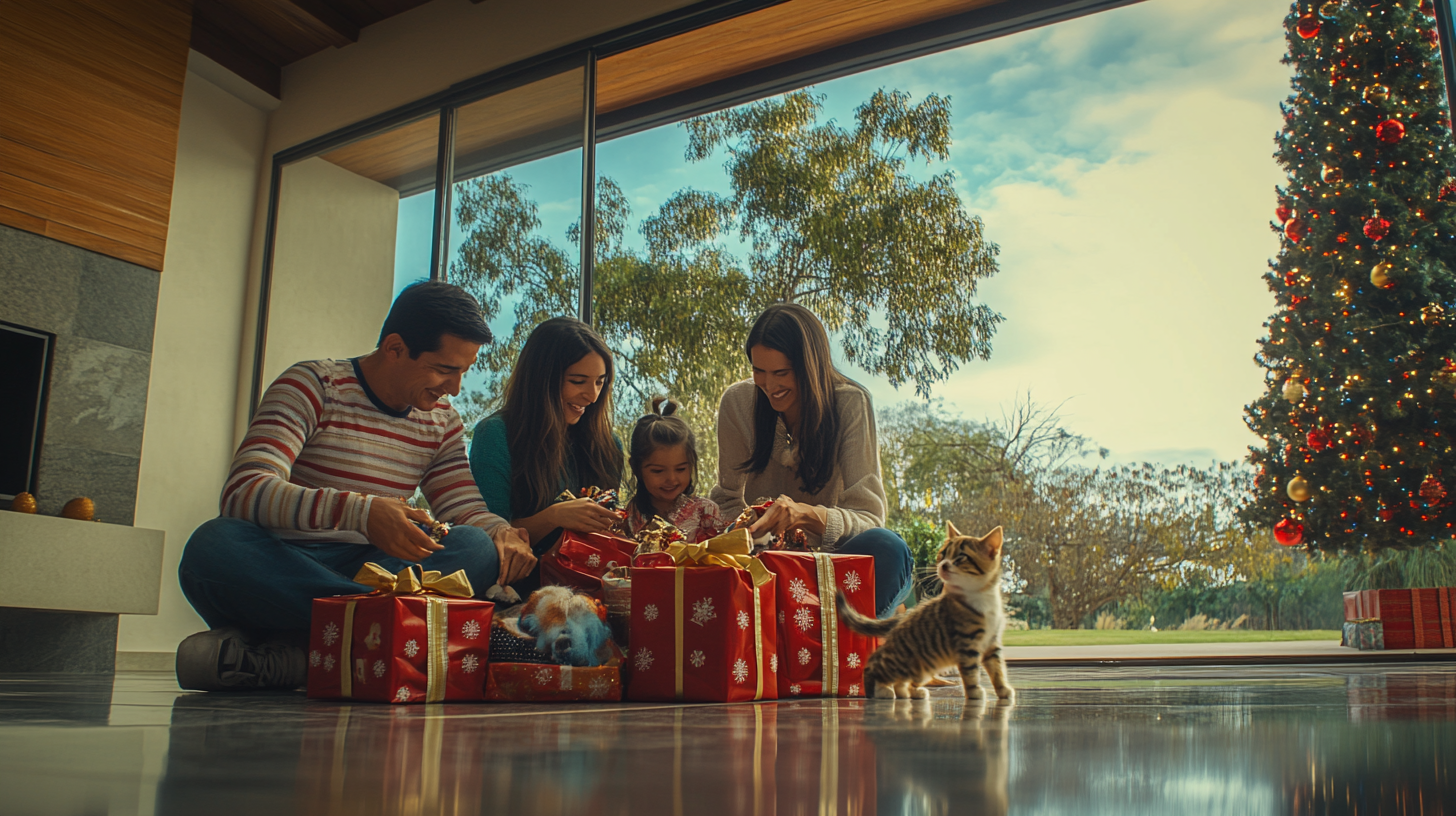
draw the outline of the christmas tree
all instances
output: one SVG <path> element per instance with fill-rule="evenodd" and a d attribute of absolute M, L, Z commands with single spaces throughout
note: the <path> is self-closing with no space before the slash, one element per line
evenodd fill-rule
<path fill-rule="evenodd" d="M 1276 229 L 1282 233 L 1281 251 L 1266 277 L 1278 305 L 1256 359 L 1267 371 L 1269 391 L 1246 409 L 1246 422 L 1267 444 L 1251 450 L 1258 492 L 1241 513 L 1247 522 L 1272 526 L 1280 544 L 1333 551 L 1366 551 L 1431 544 L 1456 537 L 1456 504 L 1446 488 L 1456 476 L 1451 434 L 1456 433 L 1456 234 L 1456 167 L 1434 18 L 1428 0 L 1348 0 L 1295 5 L 1285 22 L 1289 46 L 1285 61 L 1296 69 L 1275 153 L 1289 180 L 1278 192 Z"/>

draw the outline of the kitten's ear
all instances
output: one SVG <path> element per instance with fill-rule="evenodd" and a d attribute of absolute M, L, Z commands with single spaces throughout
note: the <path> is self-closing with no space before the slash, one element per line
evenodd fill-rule
<path fill-rule="evenodd" d="M 989 556 L 994 559 L 999 559 L 1001 555 L 1003 540 L 1003 528 L 1000 525 L 984 536 L 981 540 Z"/>
<path fill-rule="evenodd" d="M 955 538 L 962 537 L 962 534 L 951 521 L 947 520 L 946 525 L 948 538 Z"/>

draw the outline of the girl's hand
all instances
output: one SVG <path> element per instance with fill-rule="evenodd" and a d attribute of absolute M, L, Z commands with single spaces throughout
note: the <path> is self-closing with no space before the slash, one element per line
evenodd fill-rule
<path fill-rule="evenodd" d="M 817 536 L 822 536 L 826 528 L 826 512 L 824 508 L 795 501 L 785 495 L 780 495 L 760 519 L 748 528 L 753 539 L 766 533 L 776 536 L 795 529 L 800 529 Z"/>
<path fill-rule="evenodd" d="M 580 498 L 553 504 L 550 508 L 553 516 L 552 521 L 555 526 L 580 533 L 603 532 L 609 529 L 619 519 L 616 514 L 600 506 L 592 498 Z"/>

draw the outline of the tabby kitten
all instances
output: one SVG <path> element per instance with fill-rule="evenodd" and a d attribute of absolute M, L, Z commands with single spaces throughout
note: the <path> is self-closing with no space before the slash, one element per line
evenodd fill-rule
<path fill-rule="evenodd" d="M 979 678 L 982 662 L 999 699 L 1014 700 L 1014 689 L 1008 684 L 1000 651 L 1005 618 L 1000 591 L 1003 532 L 1000 526 L 981 538 L 964 536 L 948 522 L 948 537 L 938 556 L 937 574 L 944 586 L 942 593 L 897 617 L 881 621 L 868 618 L 847 605 L 842 591 L 835 596 L 839 614 L 850 629 L 865 636 L 887 638 L 881 647 L 870 656 L 864 673 L 867 697 L 925 699 L 930 693 L 921 685 L 941 670 L 954 665 L 959 669 L 966 699 L 981 699 Z"/>

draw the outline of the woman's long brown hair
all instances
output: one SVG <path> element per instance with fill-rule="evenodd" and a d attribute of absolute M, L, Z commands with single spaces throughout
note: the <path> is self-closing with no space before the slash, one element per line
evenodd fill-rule
<path fill-rule="evenodd" d="M 574 318 L 560 317 L 544 321 L 531 332 L 506 384 L 503 412 L 511 461 L 512 512 L 517 519 L 536 514 L 551 503 L 561 488 L 559 481 L 571 457 L 584 484 L 615 490 L 621 482 L 623 455 L 612 434 L 612 389 L 614 378 L 614 360 L 604 341 L 590 326 Z M 566 369 L 594 352 L 605 361 L 606 378 L 599 396 L 574 426 L 566 423 L 562 390 Z"/>
<path fill-rule="evenodd" d="M 836 469 L 841 435 L 836 386 L 848 381 L 833 365 L 827 332 L 816 316 L 805 307 L 792 303 L 777 303 L 767 308 L 757 319 L 748 336 L 744 351 L 751 358 L 752 348 L 760 345 L 782 353 L 789 359 L 794 370 L 800 408 L 800 428 L 792 431 L 799 450 L 798 478 L 805 493 L 816 493 L 828 483 Z M 739 468 L 752 473 L 761 473 L 770 462 L 778 415 L 761 389 L 756 389 L 753 423 L 754 430 L 753 453 Z"/>

